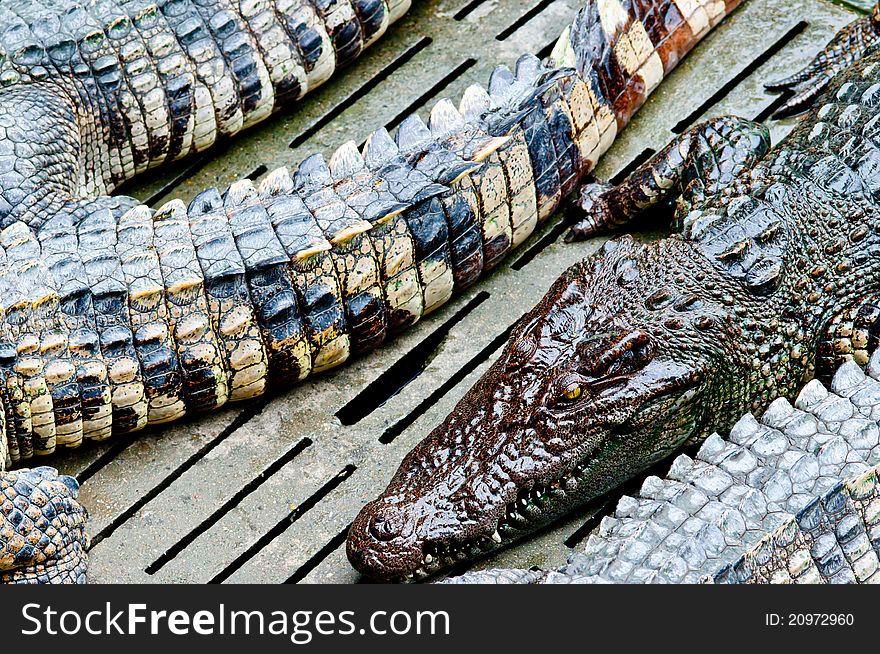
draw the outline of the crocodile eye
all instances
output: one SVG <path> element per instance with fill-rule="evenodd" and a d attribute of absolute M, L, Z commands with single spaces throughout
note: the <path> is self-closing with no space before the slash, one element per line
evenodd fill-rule
<path fill-rule="evenodd" d="M 561 406 L 565 406 L 573 403 L 583 397 L 585 389 L 586 380 L 581 376 L 577 374 L 569 373 L 560 378 L 556 385 L 556 395 L 555 404 Z"/>
<path fill-rule="evenodd" d="M 563 397 L 570 401 L 574 400 L 581 396 L 582 390 L 579 385 L 571 385 L 563 391 Z"/>

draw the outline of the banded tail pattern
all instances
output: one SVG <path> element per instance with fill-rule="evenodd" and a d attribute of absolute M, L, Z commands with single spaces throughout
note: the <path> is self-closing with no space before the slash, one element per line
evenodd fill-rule
<path fill-rule="evenodd" d="M 298 381 L 373 348 L 446 302 L 453 293 L 469 286 L 530 235 L 578 184 L 664 75 L 735 3 L 661 0 L 657 2 L 597 1 L 582 8 L 545 63 L 528 54 L 519 59 L 513 71 L 501 65 L 493 72 L 487 88 L 470 86 L 457 106 L 445 99 L 432 108 L 427 123 L 415 115 L 405 119 L 394 135 L 381 128 L 370 136 L 362 152 L 352 143 L 343 144 L 328 161 L 316 154 L 295 168 L 270 171 L 258 185 L 242 179 L 223 191 L 208 188 L 187 205 L 176 199 L 153 211 L 126 197 L 73 198 L 63 202 L 41 223 L 11 222 L 0 233 L 0 303 L 0 394 L 6 459 L 13 462 L 181 417 L 188 411 L 209 409 Z"/>
<path fill-rule="evenodd" d="M 410 7 L 410 0 L 0 0 L 0 142 L 6 142 L 14 153 L 0 171 L 0 215 L 5 225 L 19 218 L 31 225 L 43 224 L 65 202 L 109 192 L 141 171 L 201 150 L 269 116 L 276 109 L 296 101 L 354 59 Z"/>

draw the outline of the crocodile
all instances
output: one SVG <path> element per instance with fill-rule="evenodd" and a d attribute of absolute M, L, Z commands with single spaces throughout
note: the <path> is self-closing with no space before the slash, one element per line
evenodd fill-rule
<path fill-rule="evenodd" d="M 572 193 L 637 109 L 683 56 L 737 5 L 740 0 L 594 0 L 582 7 L 545 62 L 530 54 L 493 71 L 487 87 L 470 86 L 458 105 L 441 99 L 426 122 L 416 115 L 404 119 L 393 136 L 383 128 L 372 133 L 362 150 L 348 141 L 326 161 L 320 154 L 266 174 L 258 184 L 247 179 L 199 193 L 188 206 L 175 199 L 153 210 L 124 195 L 107 195 L 137 172 L 195 151 L 256 122 L 326 78 L 335 66 L 347 63 L 408 7 L 408 0 L 164 0 L 90 0 L 82 6 L 71 0 L 0 2 L 0 258 L 0 465 L 9 465 L 242 400 L 291 384 L 373 349 L 476 281 L 533 232 Z M 17 539 L 0 541 L 22 580 L 41 579 L 41 554 Z M 17 533 L 8 513 L 0 513 L 0 533 Z M 82 567 L 83 535 L 67 564 Z"/>
<path fill-rule="evenodd" d="M 447 579 L 443 583 L 703 583 L 880 583 L 880 351 L 871 356 L 866 375 L 854 360 L 841 365 L 827 389 L 815 378 L 804 387 L 792 405 L 784 398 L 777 398 L 758 421 L 749 413 L 734 425 L 727 440 L 715 433 L 705 440 L 694 457 L 678 455 L 665 477 L 647 476 L 636 496 L 622 496 L 612 516 L 604 517 L 581 551 L 570 554 L 567 564 L 555 570 L 497 569 L 472 572 Z"/>
<path fill-rule="evenodd" d="M 606 493 L 686 446 L 698 444 L 714 432 L 727 432 L 744 413 L 760 414 L 778 398 L 792 399 L 810 378 L 826 379 L 847 359 L 866 366 L 880 335 L 880 65 L 875 13 L 840 33 L 803 72 L 774 87 L 792 90 L 792 111 L 815 95 L 815 104 L 784 139 L 771 149 L 767 127 L 731 115 L 710 120 L 680 135 L 616 187 L 592 180 L 581 187 L 567 239 L 574 242 L 626 224 L 643 214 L 662 224 L 672 213 L 669 237 L 643 244 L 626 235 L 609 240 L 592 255 L 571 267 L 554 283 L 539 304 L 516 323 L 499 357 L 440 424 L 407 455 L 382 494 L 362 508 L 348 533 L 348 559 L 360 573 L 381 580 L 420 580 L 452 565 L 508 545 Z"/>

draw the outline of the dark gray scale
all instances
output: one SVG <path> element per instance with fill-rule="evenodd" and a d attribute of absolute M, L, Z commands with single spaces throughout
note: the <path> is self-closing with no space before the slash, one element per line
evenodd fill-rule
<path fill-rule="evenodd" d="M 125 10 L 129 12 L 132 24 L 139 37 L 138 41 L 129 41 L 122 57 L 131 86 L 141 110 L 148 138 L 148 166 L 164 161 L 169 150 L 172 116 L 166 91 L 167 75 L 159 69 L 166 44 L 179 52 L 179 44 L 176 48 L 166 42 L 170 29 L 156 4 L 146 0 L 133 0 L 125 4 Z"/>
<path fill-rule="evenodd" d="M 386 331 L 384 303 L 381 290 L 379 270 L 371 240 L 365 233 L 373 227 L 370 223 L 361 218 L 341 200 L 334 190 L 332 175 L 322 156 L 314 155 L 303 162 L 293 177 L 296 190 L 316 219 L 327 239 L 334 245 L 333 258 L 339 278 L 344 301 L 347 331 L 351 339 L 351 352 L 357 353 L 372 349 L 384 340 Z"/>
<path fill-rule="evenodd" d="M 79 250 L 91 291 L 95 316 L 95 323 L 99 333 L 102 356 L 107 366 L 113 409 L 113 433 L 122 433 L 139 429 L 147 424 L 147 402 L 144 389 L 143 376 L 134 343 L 128 307 L 128 289 L 116 249 L 116 221 L 107 209 L 98 209 L 82 219 L 78 226 Z"/>
<path fill-rule="evenodd" d="M 530 111 L 521 119 L 521 125 L 529 151 L 529 156 L 534 172 L 534 180 L 537 196 L 538 209 L 541 216 L 548 215 L 558 206 L 562 196 L 562 187 L 557 154 L 551 128 L 543 111 Z M 508 69 L 501 67 L 494 69 L 490 79 L 489 93 L 493 95 L 499 94 L 512 83 L 513 77 Z"/>
<path fill-rule="evenodd" d="M 333 182 L 334 191 L 345 204 L 367 222 L 374 225 L 386 222 L 409 207 L 408 203 L 402 202 L 392 193 L 387 181 L 378 176 L 368 169 L 364 160 L 353 141 L 349 141 L 335 151 L 328 164 Z"/>
<path fill-rule="evenodd" d="M 421 201 L 406 212 L 405 217 L 415 245 L 415 252 L 423 295 L 423 313 L 427 314 L 448 300 L 451 296 L 454 284 L 449 244 L 450 236 L 446 215 L 442 201 L 436 196 Z M 432 141 L 431 132 L 418 116 L 413 115 L 403 121 L 396 135 L 395 140 L 402 155 L 406 158 L 406 153 L 422 149 L 422 145 Z"/>
<path fill-rule="evenodd" d="M 46 66 L 45 51 L 42 44 L 32 32 L 27 21 L 23 19 L 15 12 L 14 8 L 5 4 L 0 7 L 0 46 L 5 54 L 4 60 L 0 64 L 0 85 L 5 86 L 20 82 L 29 82 L 44 79 L 48 76 L 49 70 Z"/>
<path fill-rule="evenodd" d="M 310 156 L 304 160 L 293 175 L 295 189 L 317 221 L 326 238 L 333 244 L 339 244 L 367 231 L 373 226 L 362 218 L 342 201 L 334 190 L 332 175 L 321 153 Z"/>
<path fill-rule="evenodd" d="M 116 248 L 128 293 L 129 314 L 134 346 L 138 356 L 143 376 L 144 390 L 148 405 L 148 422 L 153 425 L 181 418 L 187 410 L 184 401 L 183 382 L 167 304 L 165 298 L 165 287 L 154 237 L 152 211 L 143 204 L 129 210 L 118 219 Z"/>
<path fill-rule="evenodd" d="M 855 583 L 856 580 L 851 569 L 847 564 L 846 557 L 837 540 L 835 533 L 835 525 L 843 512 L 852 513 L 852 508 L 848 506 L 848 499 L 842 484 L 839 484 L 823 498 L 817 498 L 800 511 L 797 517 L 798 526 L 809 544 L 809 553 L 824 583 Z"/>
<path fill-rule="evenodd" d="M 554 83 L 540 96 L 545 118 L 554 148 L 562 198 L 566 197 L 578 187 L 584 166 L 576 140 L 574 121 L 570 107 L 563 97 L 560 85 Z M 541 77 L 551 72 L 535 55 L 525 54 L 516 63 L 516 80 L 522 83 L 535 87 L 541 84 Z M 536 188 L 538 174 L 535 168 Z M 534 169 L 534 160 L 531 161 Z"/>
<path fill-rule="evenodd" d="M 164 7 L 153 4 L 143 7 L 133 18 L 134 24 L 143 39 L 149 54 L 155 63 L 167 112 L 166 139 L 158 143 L 161 149 L 151 151 L 151 160 L 156 163 L 177 158 L 191 150 L 195 125 L 195 77 L 191 63 L 163 12 Z"/>
<path fill-rule="evenodd" d="M 270 114 L 274 104 L 274 99 L 268 73 L 259 55 L 259 51 L 244 21 L 238 13 L 236 4 L 228 0 L 192 0 L 211 32 L 223 56 L 236 81 L 243 115 L 243 126 L 249 126 Z"/>
<path fill-rule="evenodd" d="M 479 215 L 479 202 L 472 183 L 467 175 L 478 170 L 481 164 L 473 161 L 466 174 L 459 179 L 451 181 L 455 188 L 444 194 L 441 198 L 449 230 L 449 252 L 453 273 L 455 290 L 461 290 L 473 284 L 481 275 L 483 268 L 483 251 Z M 466 129 L 464 118 L 449 100 L 444 99 L 438 102 L 431 111 L 429 126 L 433 140 L 450 145 L 446 138 L 450 135 Z"/>
<path fill-rule="evenodd" d="M 226 370 L 222 360 L 221 345 L 214 331 L 204 289 L 204 279 L 196 255 L 185 207 L 180 200 L 174 200 L 160 207 L 153 216 L 154 242 L 165 286 L 165 299 L 169 313 L 169 319 L 183 378 L 183 391 L 187 410 L 200 411 L 222 406 L 228 400 L 229 388 Z"/>
<path fill-rule="evenodd" d="M 288 266 L 290 259 L 276 235 L 268 214 L 250 180 L 241 180 L 229 187 L 224 196 L 224 204 L 232 234 L 245 268 L 253 309 L 261 331 L 268 356 L 270 379 L 289 384 L 305 378 L 311 370 L 311 349 L 299 311 L 295 287 Z"/>
<path fill-rule="evenodd" d="M 335 53 L 325 27 L 314 6 L 307 0 L 274 0 L 276 15 L 299 52 L 300 58 L 307 75 L 309 89 L 313 88 L 327 79 L 333 72 L 336 64 Z"/>
<path fill-rule="evenodd" d="M 354 142 L 348 142 L 339 148 L 333 155 L 329 164 L 335 192 L 346 204 L 372 225 L 369 235 L 377 264 L 384 299 L 386 324 L 389 331 L 394 332 L 416 321 L 422 315 L 424 304 L 421 297 L 421 284 L 417 267 L 414 238 L 409 228 L 407 216 L 409 211 L 415 210 L 409 203 L 401 202 L 391 193 L 388 183 L 370 170 Z"/>
<path fill-rule="evenodd" d="M 167 120 L 167 107 L 156 67 L 140 34 L 134 26 L 131 18 L 119 5 L 115 0 L 98 0 L 92 10 L 98 15 L 104 17 L 106 35 L 118 58 L 120 67 L 120 84 L 115 98 L 123 118 L 131 149 L 131 160 L 127 160 L 123 151 L 122 162 L 128 178 L 143 171 L 150 165 L 150 152 L 157 148 L 156 141 L 165 137 L 161 127 Z M 65 41 L 59 41 L 57 49 L 59 59 L 65 54 L 67 46 Z M 50 57 L 56 58 L 55 50 L 50 49 Z M 133 14 L 136 8 L 130 7 Z"/>
<path fill-rule="evenodd" d="M 436 137 L 434 130 L 428 127 L 418 115 L 412 115 L 402 121 L 395 138 L 401 155 L 412 168 L 422 173 L 429 179 L 447 189 L 467 175 L 478 170 L 481 166 L 479 162 L 463 158 L 459 152 L 455 151 L 452 143 Z M 464 126 L 464 121 L 459 115 L 456 125 L 442 125 L 442 133 L 447 134 L 458 126 Z M 455 110 L 448 100 L 437 104 Z M 437 105 L 431 115 L 435 125 L 437 120 Z"/>
<path fill-rule="evenodd" d="M 31 424 L 31 404 L 25 396 L 21 379 L 15 369 L 17 357 L 16 336 L 12 326 L 6 319 L 6 301 L 3 305 L 4 316 L 0 324 L 0 368 L 3 372 L 4 392 L 4 401 L 9 400 L 4 405 L 7 414 L 13 418 L 12 430 L 7 429 L 7 436 L 10 454 L 21 460 L 27 460 L 34 456 L 33 431 Z M 6 251 L 0 247 L 0 301 L 11 296 L 13 292 L 13 279 L 6 261 Z"/>
<path fill-rule="evenodd" d="M 121 181 L 133 177 L 139 166 L 145 166 L 148 161 L 148 151 L 144 149 L 145 125 L 139 102 L 134 93 L 127 70 L 127 58 L 134 43 L 136 48 L 145 54 L 146 49 L 130 18 L 119 6 L 115 0 L 93 0 L 89 12 L 103 30 L 107 52 L 95 60 L 92 73 L 104 95 L 108 100 L 110 113 L 114 116 L 114 122 L 110 127 L 119 146 L 119 155 L 122 171 Z M 66 47 L 56 36 L 59 51 Z M 141 137 L 137 144 L 135 138 L 137 133 Z"/>
<path fill-rule="evenodd" d="M 95 440 L 102 440 L 111 436 L 112 420 L 111 389 L 106 365 L 101 352 L 100 340 L 95 321 L 92 295 L 85 268 L 80 257 L 76 225 L 73 215 L 62 211 L 42 227 L 39 234 L 44 260 L 58 288 L 61 313 L 66 324 L 70 356 L 75 365 L 81 406 L 83 437 Z"/>
<path fill-rule="evenodd" d="M 267 356 L 260 329 L 255 316 L 246 278 L 246 268 L 237 248 L 225 211 L 222 197 L 217 189 L 212 188 L 202 192 L 193 199 L 187 210 L 193 242 L 205 282 L 205 292 L 214 330 L 222 343 L 224 364 L 229 384 L 229 399 L 233 401 L 254 397 L 263 393 L 266 385 L 267 367 Z"/>
<path fill-rule="evenodd" d="M 269 173 L 260 184 L 261 202 L 268 214 L 276 235 L 288 255 L 290 269 L 297 292 L 302 319 L 311 347 L 313 372 L 325 370 L 343 362 L 349 356 L 349 337 L 345 332 L 345 319 L 342 293 L 331 253 L 332 245 L 327 241 L 316 220 L 294 189 L 294 183 L 285 167 Z"/>
<path fill-rule="evenodd" d="M 34 456 L 53 453 L 56 446 L 56 436 L 52 400 L 45 373 L 46 367 L 42 352 L 42 334 L 55 327 L 53 314 L 57 307 L 57 297 L 46 284 L 44 278 L 33 262 L 34 249 L 39 253 L 38 245 L 34 248 L 31 243 L 32 237 L 30 230 L 24 223 L 17 222 L 0 232 L 0 240 L 6 253 L 6 269 L 10 280 L 8 297 L 3 299 L 6 306 L 6 322 L 9 326 L 15 344 L 17 356 L 14 368 L 19 377 L 25 401 L 30 404 L 30 414 L 32 445 Z"/>
<path fill-rule="evenodd" d="M 243 0 L 239 5 L 239 9 L 251 32 L 260 51 L 262 60 L 265 64 L 274 90 L 275 106 L 279 107 L 303 95 L 307 86 L 307 77 L 295 44 L 276 18 L 272 0 Z"/>
<path fill-rule="evenodd" d="M 349 0 L 311 0 L 318 14 L 323 20 L 332 43 L 336 56 L 336 67 L 340 68 L 349 64 L 361 53 L 364 47 L 364 37 L 358 17 Z"/>
<path fill-rule="evenodd" d="M 35 438 L 34 448 L 35 454 L 50 453 L 56 446 L 75 447 L 81 444 L 83 436 L 80 390 L 76 375 L 76 364 L 72 361 L 68 346 L 67 325 L 60 313 L 60 300 L 57 285 L 44 260 L 40 245 L 30 228 L 23 223 L 16 223 L 3 231 L 2 239 L 10 272 L 26 294 L 32 315 L 27 319 L 27 329 L 36 344 L 36 348 L 21 348 L 23 341 L 18 342 L 20 359 L 17 365 L 22 375 L 24 391 L 36 394 L 31 403 L 32 424 Z M 33 371 L 23 372 L 29 366 L 33 367 Z"/>
<path fill-rule="evenodd" d="M 474 186 L 479 202 L 479 211 L 482 233 L 484 270 L 490 270 L 510 251 L 513 235 L 510 219 L 506 178 L 500 152 L 508 140 L 506 136 L 497 138 L 499 142 L 490 141 L 482 147 L 480 154 L 474 158 L 483 162 L 482 168 L 471 175 Z M 478 85 L 472 85 L 464 92 L 459 109 L 467 122 L 482 125 L 493 105 L 492 100 L 486 90 Z"/>
<path fill-rule="evenodd" d="M 124 121 L 121 116 L 117 100 L 121 73 L 117 54 L 107 38 L 101 24 L 83 7 L 73 5 L 60 12 L 59 18 L 63 29 L 76 44 L 79 56 L 71 68 L 77 84 L 81 84 L 86 91 L 100 119 L 96 127 L 104 132 L 100 143 L 105 144 L 106 150 L 103 154 L 103 159 L 93 160 L 95 164 L 101 166 L 100 176 L 107 188 L 112 188 L 125 179 L 125 168 L 123 161 L 131 158 L 130 152 L 131 145 Z M 56 39 L 49 35 L 52 42 Z"/>
<path fill-rule="evenodd" d="M 386 0 L 351 0 L 353 8 L 360 24 L 364 43 L 364 47 L 369 46 L 385 32 L 389 23 L 389 12 Z"/>
<path fill-rule="evenodd" d="M 160 7 L 165 20 L 185 56 L 185 61 L 175 54 L 171 66 L 163 65 L 159 69 L 174 69 L 174 77 L 165 81 L 165 89 L 169 108 L 182 137 L 179 152 L 170 156 L 178 156 L 206 148 L 216 140 L 220 116 L 224 116 L 224 126 L 230 115 L 238 114 L 240 120 L 240 106 L 234 84 L 225 62 L 204 21 L 191 0 L 169 0 Z M 191 129 L 185 132 L 181 129 L 191 124 Z M 163 71 L 167 79 L 169 72 Z"/>

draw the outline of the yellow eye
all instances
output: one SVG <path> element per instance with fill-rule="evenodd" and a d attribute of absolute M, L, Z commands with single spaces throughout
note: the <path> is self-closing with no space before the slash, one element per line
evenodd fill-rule
<path fill-rule="evenodd" d="M 572 385 L 566 389 L 563 393 L 564 397 L 569 400 L 574 400 L 581 396 L 582 391 L 580 386 L 576 385 Z"/>

